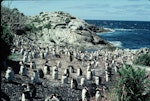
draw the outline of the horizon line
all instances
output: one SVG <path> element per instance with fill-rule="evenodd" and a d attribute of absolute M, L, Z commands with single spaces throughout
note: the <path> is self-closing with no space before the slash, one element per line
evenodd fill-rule
<path fill-rule="evenodd" d="M 82 19 L 85 20 L 93 20 L 97 21 L 95 20 L 99 21 L 97 20 L 106 21 L 125 21 L 138 22 L 150 22 L 150 21 L 144 20 L 117 20 L 113 19 L 115 20 L 103 19 Z"/>

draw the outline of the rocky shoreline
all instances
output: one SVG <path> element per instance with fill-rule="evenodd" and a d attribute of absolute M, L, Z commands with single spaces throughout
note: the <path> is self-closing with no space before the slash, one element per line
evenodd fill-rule
<path fill-rule="evenodd" d="M 85 48 L 92 47 L 104 47 L 110 45 L 108 42 L 98 37 L 98 35 L 96 35 L 96 33 L 101 32 L 108 32 L 112 30 L 105 28 L 100 28 L 89 24 L 83 20 L 80 19 L 76 17 L 71 16 L 70 14 L 59 11 L 57 12 L 48 13 L 46 12 L 41 12 L 39 15 L 31 17 L 28 23 L 32 23 L 34 25 L 35 29 L 39 29 L 41 30 L 37 30 L 32 33 L 29 34 L 29 37 L 34 40 L 37 40 L 42 43 L 49 43 L 57 45 L 61 45 L 66 46 L 70 45 L 71 46 L 83 48 L 84 46 Z"/>

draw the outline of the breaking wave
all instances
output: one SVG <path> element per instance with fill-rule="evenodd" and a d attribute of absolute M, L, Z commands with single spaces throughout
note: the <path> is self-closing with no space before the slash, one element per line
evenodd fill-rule
<path fill-rule="evenodd" d="M 109 41 L 110 43 L 117 47 L 121 47 L 119 48 L 123 47 L 122 44 L 122 42 L 120 41 Z"/>

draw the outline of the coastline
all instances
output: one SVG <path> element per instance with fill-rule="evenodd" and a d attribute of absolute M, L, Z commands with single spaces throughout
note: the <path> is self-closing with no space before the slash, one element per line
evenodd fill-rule
<path fill-rule="evenodd" d="M 103 88 L 103 86 L 109 87 L 115 81 L 117 69 L 122 68 L 126 64 L 132 64 L 135 57 L 143 52 L 147 52 L 147 49 L 135 50 L 133 51 L 129 49 L 121 49 L 115 46 L 111 43 L 99 37 L 95 33 L 100 32 L 109 33 L 109 31 L 115 31 L 108 28 L 100 28 L 91 25 L 78 18 L 71 16 L 70 14 L 59 11 L 60 12 L 48 13 L 42 12 L 38 15 L 30 19 L 33 25 L 32 27 L 38 29 L 26 35 L 15 35 L 11 49 L 11 60 L 10 58 L 6 61 L 5 61 L 8 67 L 11 67 L 14 72 L 14 76 L 11 82 L 7 82 L 6 71 L 7 67 L 2 71 L 1 78 L 2 82 L 1 90 L 9 96 L 11 100 L 19 100 L 21 97 L 23 92 L 22 90 L 22 84 L 30 83 L 34 85 L 37 91 L 35 93 L 37 97 L 30 98 L 34 101 L 42 101 L 54 94 L 61 96 L 64 101 L 74 101 L 82 99 L 82 90 L 86 85 L 90 90 L 95 92 L 97 88 Z M 72 88 L 71 83 L 72 78 L 76 79 L 77 85 L 77 89 Z M 27 75 L 22 75 L 21 70 L 21 66 L 27 69 Z M 113 75 L 109 75 L 113 77 L 107 78 L 107 73 L 109 66 Z M 82 85 L 81 81 L 83 78 L 87 81 Z M 96 79 L 94 79 L 98 77 L 100 81 L 96 85 Z M 89 93 L 94 97 L 90 99 L 95 100 L 93 92 Z M 36 70 L 38 74 L 36 78 L 34 73 Z M 111 78 L 115 78 L 112 81 Z M 35 80 L 31 78 L 37 79 Z"/>

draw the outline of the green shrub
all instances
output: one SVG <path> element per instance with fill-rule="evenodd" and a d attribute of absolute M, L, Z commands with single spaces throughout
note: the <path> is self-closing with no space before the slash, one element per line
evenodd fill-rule
<path fill-rule="evenodd" d="M 0 41 L 0 60 L 5 60 L 10 53 L 11 53 L 10 49 L 13 39 L 13 34 L 10 29 L 7 25 L 8 24 L 3 24 L 5 23 L 1 24 L 1 28 Z"/>
<path fill-rule="evenodd" d="M 11 9 L 3 5 L 1 7 L 1 22 L 7 23 L 8 27 L 9 25 L 10 30 L 14 32 L 15 34 L 17 29 L 18 30 L 19 28 L 19 30 L 23 30 L 24 26 L 25 23 L 28 18 L 27 19 L 27 15 L 26 17 L 22 12 L 21 14 L 17 8 L 15 8 Z"/>
<path fill-rule="evenodd" d="M 0 35 L 0 38 L 5 41 L 6 44 L 11 45 L 13 38 L 14 35 L 8 26 L 8 25 L 3 23 L 1 26 L 2 27 L 2 31 Z"/>
<path fill-rule="evenodd" d="M 15 53 L 8 56 L 9 61 L 10 60 L 17 59 L 18 58 L 18 54 Z"/>
<path fill-rule="evenodd" d="M 141 54 L 141 55 L 137 57 L 138 58 L 134 60 L 134 64 L 141 65 L 150 66 L 150 54 Z"/>
<path fill-rule="evenodd" d="M 131 66 L 130 65 L 126 65 L 125 67 L 120 69 L 119 71 L 118 69 L 118 78 L 116 86 L 117 86 L 117 90 L 118 100 L 121 101 L 150 101 L 150 81 L 148 80 L 148 76 L 146 76 L 146 73 L 144 69 L 140 69 L 140 68 L 135 69 Z"/>

